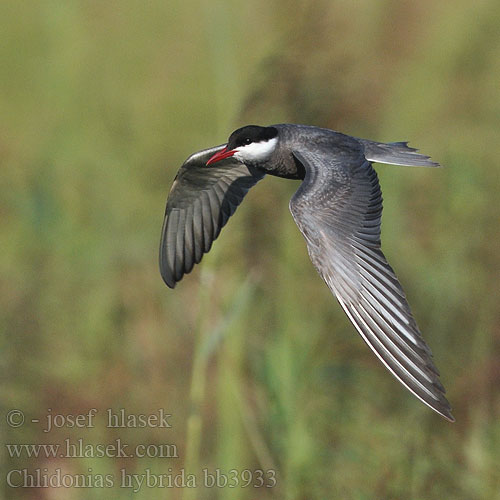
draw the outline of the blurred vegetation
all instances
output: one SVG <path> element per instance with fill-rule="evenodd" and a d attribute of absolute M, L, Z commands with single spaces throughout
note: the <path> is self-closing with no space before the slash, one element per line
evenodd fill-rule
<path fill-rule="evenodd" d="M 500 499 L 500 314 L 499 160 L 496 149 L 500 141 L 500 3 L 496 0 L 414 1 L 220 2 L 30 0 L 0 3 L 0 112 L 1 214 L 0 297 L 3 440 L 9 443 L 52 443 L 81 437 L 88 442 L 176 443 L 180 458 L 103 458 L 3 459 L 3 498 L 84 499 L 118 498 L 277 499 Z M 298 184 L 269 177 L 252 191 L 201 265 L 172 292 L 163 285 L 157 267 L 157 250 L 166 195 L 179 164 L 193 151 L 223 142 L 234 128 L 249 123 L 267 124 L 279 122 L 307 123 L 381 141 L 408 140 L 445 166 L 440 170 L 377 166 L 384 194 L 383 247 L 404 286 L 422 332 L 431 345 L 458 422 L 450 425 L 415 399 L 388 374 L 360 339 L 309 262 L 304 242 L 288 211 L 288 201 Z M 142 489 L 11 489 L 5 483 L 6 470 L 28 467 L 68 473 L 116 474 L 124 467 L 131 473 L 211 469 L 276 469 L 278 482 L 276 488 Z M 155 413 L 160 407 L 172 414 L 173 429 L 106 429 L 104 411 L 123 408 L 129 413 Z M 29 419 L 44 418 L 49 408 L 53 414 L 87 413 L 91 407 L 100 410 L 95 429 L 58 429 L 45 433 Z M 22 408 L 28 423 L 15 430 L 5 425 L 4 415 L 10 408 Z"/>

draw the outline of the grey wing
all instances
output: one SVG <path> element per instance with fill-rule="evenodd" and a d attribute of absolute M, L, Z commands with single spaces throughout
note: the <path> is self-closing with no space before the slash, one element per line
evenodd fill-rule
<path fill-rule="evenodd" d="M 380 227 L 382 208 L 382 197 L 377 176 L 371 165 L 363 156 L 356 153 L 349 158 L 344 156 L 341 164 L 325 152 L 300 152 L 293 153 L 305 168 L 306 176 L 302 184 L 290 202 L 290 210 L 307 243 L 309 254 L 314 265 L 338 300 L 347 315 L 365 341 L 390 372 L 409 390 L 431 408 L 449 420 L 454 421 L 449 404 L 444 395 L 446 391 L 439 380 L 439 373 L 433 363 L 430 350 L 424 341 L 413 317 L 401 285 L 381 250 Z"/>
<path fill-rule="evenodd" d="M 213 243 L 250 188 L 262 178 L 265 174 L 230 158 L 222 160 L 211 166 L 206 167 L 206 161 L 216 152 L 224 147 L 223 145 L 196 153 L 189 157 L 179 170 L 168 196 L 160 244 L 159 261 L 161 274 L 164 281 L 170 288 L 174 288 L 176 283 L 182 279 L 183 275 L 190 272 L 195 264 L 200 262 L 204 253 L 209 251 Z"/>

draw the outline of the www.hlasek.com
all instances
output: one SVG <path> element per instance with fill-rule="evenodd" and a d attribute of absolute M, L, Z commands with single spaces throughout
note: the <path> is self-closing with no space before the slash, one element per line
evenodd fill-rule
<path fill-rule="evenodd" d="M 123 442 L 119 437 L 110 443 L 87 443 L 81 437 L 73 441 L 67 438 L 61 443 L 27 444 L 7 444 L 5 445 L 10 458 L 112 458 L 179 458 L 176 444 L 172 443 L 148 444 L 138 444 L 133 446 Z"/>
<path fill-rule="evenodd" d="M 223 471 L 219 469 L 210 470 L 206 468 L 201 470 L 201 474 L 186 473 L 184 469 L 174 472 L 169 467 L 166 473 L 157 473 L 148 468 L 141 473 L 130 473 L 124 468 L 120 469 L 118 474 L 102 474 L 94 473 L 90 467 L 86 474 L 75 474 L 65 473 L 59 468 L 50 471 L 46 468 L 30 470 L 26 469 L 14 469 L 8 472 L 6 478 L 7 485 L 12 488 L 110 488 L 117 487 L 129 489 L 136 493 L 143 488 L 194 488 L 198 487 L 211 488 L 245 488 L 249 487 L 258 488 L 273 488 L 276 484 L 276 472 L 272 469 L 267 470 L 251 469 Z"/>

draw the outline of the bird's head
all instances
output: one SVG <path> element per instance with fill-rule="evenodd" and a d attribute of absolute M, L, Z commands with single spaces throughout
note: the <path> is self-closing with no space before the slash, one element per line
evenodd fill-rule
<path fill-rule="evenodd" d="M 231 134 L 228 140 L 227 146 L 213 155 L 206 163 L 207 166 L 223 159 L 234 156 L 237 160 L 249 165 L 255 165 L 267 161 L 276 148 L 278 141 L 278 130 L 274 127 L 263 127 L 254 125 L 250 125 L 238 129 Z"/>

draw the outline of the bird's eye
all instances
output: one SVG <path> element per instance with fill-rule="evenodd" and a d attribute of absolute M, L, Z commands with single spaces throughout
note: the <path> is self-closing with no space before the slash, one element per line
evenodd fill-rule
<path fill-rule="evenodd" d="M 246 146 L 247 145 L 251 143 L 251 139 L 249 138 L 246 138 L 246 140 L 245 138 L 243 142 Z"/>

